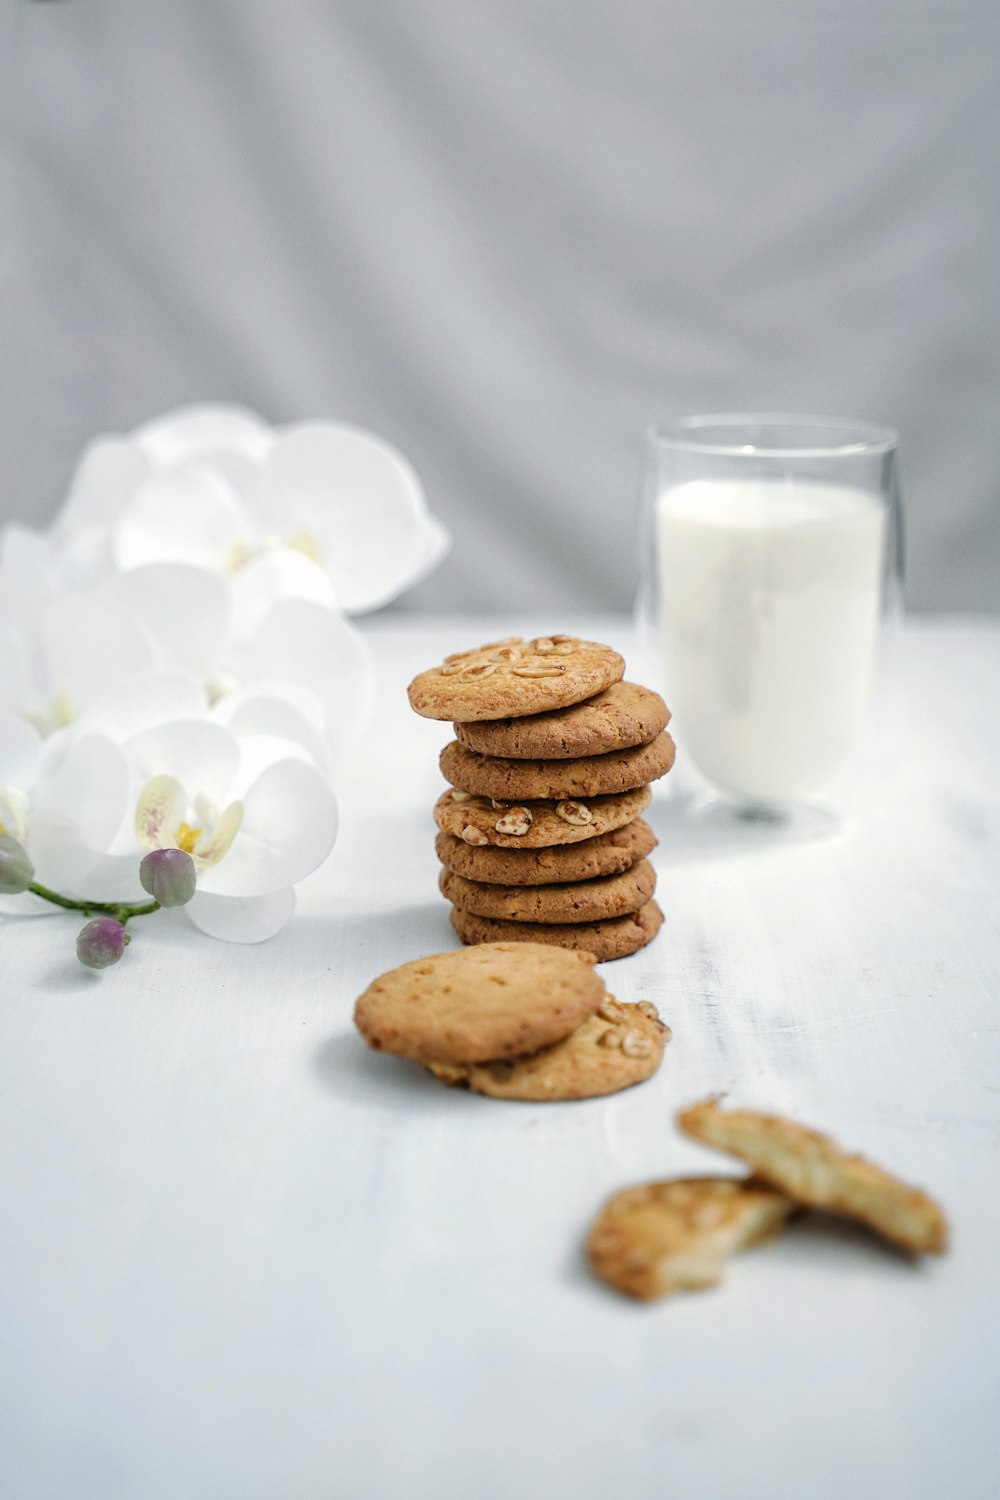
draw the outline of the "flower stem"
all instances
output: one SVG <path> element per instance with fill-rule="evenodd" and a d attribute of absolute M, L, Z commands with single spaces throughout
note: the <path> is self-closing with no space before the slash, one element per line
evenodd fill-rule
<path fill-rule="evenodd" d="M 155 901 L 144 903 L 122 903 L 85 900 L 65 897 L 36 882 L 32 882 L 28 887 L 30 891 L 45 900 L 65 909 L 80 911 L 89 916 L 94 913 L 100 913 L 112 916 L 124 926 L 133 917 L 151 914 L 159 909 L 159 903 Z"/>

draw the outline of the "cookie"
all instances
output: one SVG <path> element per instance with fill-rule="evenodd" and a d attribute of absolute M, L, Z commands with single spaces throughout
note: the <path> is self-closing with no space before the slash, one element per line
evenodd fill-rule
<path fill-rule="evenodd" d="M 464 944 L 522 941 L 547 944 L 588 952 L 601 962 L 629 955 L 649 943 L 656 935 L 663 921 L 662 913 L 655 901 L 649 901 L 635 914 L 593 923 L 522 923 L 478 916 L 453 907 L 451 917 L 453 927 Z"/>
<path fill-rule="evenodd" d="M 437 954 L 414 960 L 377 978 L 356 1001 L 354 1022 L 369 1046 L 422 1062 L 482 1062 L 523 1055 L 560 1041 L 596 1012 L 606 999 L 606 990 L 589 954 L 562 951 L 540 943 L 497 943 L 476 948 Z"/>
<path fill-rule="evenodd" d="M 856 1218 L 910 1253 L 940 1253 L 947 1247 L 948 1227 L 941 1209 L 924 1191 L 909 1186 L 860 1156 L 847 1154 L 827 1136 L 789 1120 L 748 1110 L 724 1110 L 711 1098 L 688 1108 L 678 1115 L 678 1124 L 687 1134 L 704 1143 L 737 1156 L 749 1163 L 755 1176 L 775 1186 L 802 1204 Z"/>
<path fill-rule="evenodd" d="M 666 727 L 671 715 L 661 696 L 647 688 L 621 680 L 585 701 L 543 715 L 455 724 L 456 738 L 470 749 L 488 755 L 519 759 L 576 759 L 650 743 Z"/>
<path fill-rule="evenodd" d="M 588 880 L 621 873 L 652 852 L 658 841 L 645 820 L 636 819 L 622 827 L 579 843 L 536 849 L 504 849 L 471 845 L 450 834 L 438 833 L 435 845 L 438 858 L 445 867 L 468 879 L 493 884 L 524 886 Z"/>
<path fill-rule="evenodd" d="M 419 674 L 407 688 L 411 706 L 418 714 L 433 719 L 463 722 L 536 714 L 584 701 L 623 678 L 624 659 L 610 647 L 563 634 L 526 641 L 516 636 L 449 656 L 441 665 Z"/>
<path fill-rule="evenodd" d="M 508 801 L 531 799 L 574 799 L 621 793 L 649 783 L 665 775 L 674 763 L 675 745 L 669 734 L 662 731 L 650 744 L 572 760 L 515 760 L 483 755 L 454 740 L 441 753 L 439 762 L 442 773 L 453 787 L 477 795 Z"/>
<path fill-rule="evenodd" d="M 627 824 L 644 811 L 650 800 L 649 787 L 641 787 L 629 792 L 584 800 L 574 799 L 529 801 L 507 805 L 453 790 L 444 792 L 435 805 L 434 816 L 440 829 L 472 845 L 513 849 L 538 848 L 583 841 Z"/>
<path fill-rule="evenodd" d="M 795 1208 L 787 1196 L 756 1182 L 731 1178 L 681 1178 L 628 1188 L 615 1194 L 600 1211 L 588 1236 L 587 1251 L 592 1270 L 605 1282 L 628 1295 L 646 1300 L 718 1284 L 728 1257 L 775 1235 Z"/>
<path fill-rule="evenodd" d="M 444 1082 L 495 1098 L 531 1101 L 564 1101 L 609 1095 L 649 1078 L 659 1067 L 670 1032 L 651 1003 L 643 1001 L 632 1004 L 620 1003 L 610 995 L 599 1010 L 566 1039 L 531 1056 L 476 1065 L 432 1063 L 429 1069 Z"/>
<path fill-rule="evenodd" d="M 626 872 L 591 881 L 524 887 L 474 882 L 446 869 L 442 871 L 439 883 L 442 894 L 456 906 L 468 913 L 510 921 L 568 923 L 595 922 L 636 912 L 653 896 L 656 882 L 655 872 L 647 860 L 640 860 Z"/>

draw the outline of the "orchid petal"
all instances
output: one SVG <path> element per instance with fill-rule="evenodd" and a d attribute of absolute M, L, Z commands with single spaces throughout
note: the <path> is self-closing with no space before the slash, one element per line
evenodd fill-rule
<path fill-rule="evenodd" d="M 113 546 L 118 565 L 125 570 L 161 562 L 181 563 L 225 573 L 256 538 L 255 527 L 234 489 L 221 473 L 205 463 L 191 462 L 167 474 L 155 476 L 140 487 L 123 511 L 115 530 Z"/>
<path fill-rule="evenodd" d="M 42 695 L 32 663 L 28 642 L 24 633 L 12 627 L 0 627 L 0 681 L 6 705 L 22 716 L 37 713 L 41 718 L 41 705 Z"/>
<path fill-rule="evenodd" d="M 84 529 L 97 528 L 105 531 L 112 525 L 128 499 L 151 474 L 151 463 L 134 441 L 118 436 L 104 436 L 93 441 L 84 451 L 73 476 L 68 495 L 55 519 L 54 531 L 62 539 Z"/>
<path fill-rule="evenodd" d="M 240 753 L 236 738 L 224 727 L 207 720 L 189 719 L 156 725 L 124 740 L 122 748 L 139 782 L 144 783 L 154 776 L 166 775 L 177 779 L 190 797 L 203 796 L 218 806 L 226 799 L 239 764 Z"/>
<path fill-rule="evenodd" d="M 257 630 L 270 609 L 279 601 L 286 598 L 305 599 L 331 610 L 336 606 L 336 594 L 331 579 L 315 561 L 291 547 L 278 547 L 259 554 L 234 572 L 231 580 L 233 607 L 233 633 L 237 639 L 245 639 Z"/>
<path fill-rule="evenodd" d="M 218 453 L 238 452 L 258 460 L 264 457 L 272 441 L 270 428 L 256 413 L 234 404 L 206 403 L 178 408 L 138 428 L 134 434 L 134 441 L 142 452 L 159 467 L 175 466 L 191 459 Z"/>
<path fill-rule="evenodd" d="M 178 832 L 187 808 L 187 798 L 184 787 L 176 777 L 160 774 L 153 777 L 144 785 L 137 800 L 134 825 L 135 835 L 140 845 L 147 850 L 176 846 Z"/>
<path fill-rule="evenodd" d="M 205 693 L 193 678 L 176 673 L 154 672 L 125 678 L 112 683 L 97 693 L 75 722 L 78 730 L 91 729 L 104 732 L 116 739 L 125 738 L 155 725 L 181 719 L 191 719 L 205 710 Z"/>
<path fill-rule="evenodd" d="M 120 749 L 109 740 L 95 734 L 78 740 L 45 743 L 42 750 L 36 783 L 32 793 L 27 845 L 39 882 L 66 892 L 91 869 L 107 851 L 123 816 L 128 797 L 127 765 Z"/>
<path fill-rule="evenodd" d="M 337 830 L 337 802 L 331 787 L 313 766 L 304 761 L 286 760 L 269 766 L 246 793 L 241 831 L 225 859 L 199 879 L 199 886 L 211 894 L 239 896 L 266 895 L 301 880 L 323 862 L 333 846 Z"/>
<path fill-rule="evenodd" d="M 323 772 L 328 769 L 328 750 L 316 721 L 322 724 L 322 714 L 314 699 L 306 707 L 295 701 L 285 685 L 273 684 L 264 689 L 240 690 L 220 700 L 212 712 L 243 742 L 243 736 L 265 736 L 296 744 Z M 299 691 L 298 698 L 308 698 L 312 696 Z"/>
<path fill-rule="evenodd" d="M 233 785 L 233 794 L 244 798 L 263 774 L 279 762 L 291 760 L 313 764 L 301 745 L 295 741 L 282 737 L 259 733 L 241 735 L 239 741 L 240 761 Z"/>
<path fill-rule="evenodd" d="M 40 757 L 41 739 L 37 731 L 16 714 L 1 712 L 0 717 L 0 791 L 3 784 L 22 789 L 30 787 L 36 776 Z"/>
<path fill-rule="evenodd" d="M 167 562 L 143 564 L 120 575 L 114 584 L 115 594 L 137 619 L 141 620 L 153 640 L 164 666 L 192 673 L 204 679 L 212 676 L 219 670 L 229 623 L 230 601 L 227 585 L 221 577 L 205 568 Z"/>
<path fill-rule="evenodd" d="M 291 531 L 307 532 L 318 545 L 319 560 L 333 579 L 342 609 L 360 611 L 376 608 L 412 585 L 441 559 L 451 543 L 443 527 L 430 517 L 420 479 L 406 459 L 394 448 L 364 430 L 349 425 L 326 422 L 304 422 L 281 430 L 263 467 L 264 522 L 286 539 Z"/>
<path fill-rule="evenodd" d="M 374 672 L 366 642 L 344 617 L 302 600 L 286 600 L 275 606 L 241 656 L 246 680 L 287 681 L 309 690 L 324 707 L 326 738 L 335 762 L 342 761 L 369 719 L 373 702 Z"/>
<path fill-rule="evenodd" d="M 198 890 L 184 909 L 195 926 L 207 935 L 226 941 L 242 943 L 254 943 L 267 940 L 280 931 L 292 917 L 295 907 L 295 892 L 286 888 L 258 897 L 234 897 L 215 895 Z"/>
<path fill-rule="evenodd" d="M 128 612 L 112 599 L 99 594 L 67 593 L 50 602 L 42 618 L 40 627 L 47 679 L 45 686 L 51 701 L 64 697 L 75 714 L 100 690 L 121 676 L 151 671 L 156 665 L 152 647 L 145 633 Z"/>
<path fill-rule="evenodd" d="M 194 862 L 199 869 L 214 867 L 228 852 L 241 828 L 244 816 L 244 804 L 240 801 L 235 801 L 227 806 L 217 820 L 208 839 L 197 843 L 193 852 Z"/>
<path fill-rule="evenodd" d="M 17 525 L 10 525 L 0 536 L 0 618 L 17 626 L 35 618 L 42 602 L 56 592 L 60 581 L 51 543 L 38 533 Z"/>

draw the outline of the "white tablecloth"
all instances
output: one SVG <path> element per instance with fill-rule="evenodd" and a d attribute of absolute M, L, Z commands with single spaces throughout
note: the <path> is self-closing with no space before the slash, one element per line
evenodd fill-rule
<path fill-rule="evenodd" d="M 379 970 L 454 942 L 437 884 L 430 807 L 441 786 L 435 758 L 448 729 L 413 717 L 403 691 L 412 672 L 495 628 L 495 622 L 394 620 L 370 626 L 382 678 L 377 718 L 342 789 L 342 832 L 330 865 L 304 888 L 297 922 L 271 944 L 238 949 L 197 936 L 176 912 L 140 924 L 124 963 L 99 977 L 76 966 L 73 916 L 0 926 L 0 1491 L 7 1500 L 536 1500 L 661 1500 L 987 1499 L 999 1492 L 1000 1244 L 996 1195 L 1000 1157 L 1000 881 L 1000 629 L 956 621 L 910 626 L 899 647 L 893 718 L 865 769 L 857 819 L 834 839 L 734 841 L 692 819 L 683 800 L 659 791 L 651 809 L 665 927 L 653 947 L 602 971 L 620 999 L 652 998 L 675 1030 L 662 1070 L 651 1082 L 611 1099 L 561 1106 L 506 1105 L 444 1089 L 414 1066 L 367 1051 L 351 1027 L 352 1000 Z M 715 1090 L 810 1121 L 940 1196 L 954 1225 L 948 1256 L 914 1265 L 854 1227 L 808 1217 L 776 1243 L 734 1261 L 720 1290 L 636 1306 L 590 1279 L 580 1245 L 601 1200 L 627 1182 L 731 1166 L 675 1131 L 676 1108 Z M 620 640 L 624 624 L 602 620 L 590 628 Z"/>

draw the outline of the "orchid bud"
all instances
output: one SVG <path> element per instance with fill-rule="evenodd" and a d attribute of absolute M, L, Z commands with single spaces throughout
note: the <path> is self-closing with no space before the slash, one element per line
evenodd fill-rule
<path fill-rule="evenodd" d="M 139 870 L 140 881 L 144 889 L 163 907 L 181 906 L 190 901 L 196 890 L 196 869 L 190 854 L 179 848 L 165 848 L 152 851 L 142 859 Z"/>
<path fill-rule="evenodd" d="M 79 961 L 89 968 L 102 969 L 118 962 L 123 955 L 126 941 L 124 927 L 119 921 L 107 916 L 89 921 L 81 930 L 77 938 L 76 948 Z"/>
<path fill-rule="evenodd" d="M 28 889 L 34 878 L 34 868 L 23 846 L 11 836 L 0 832 L 0 894 L 18 894 Z"/>

